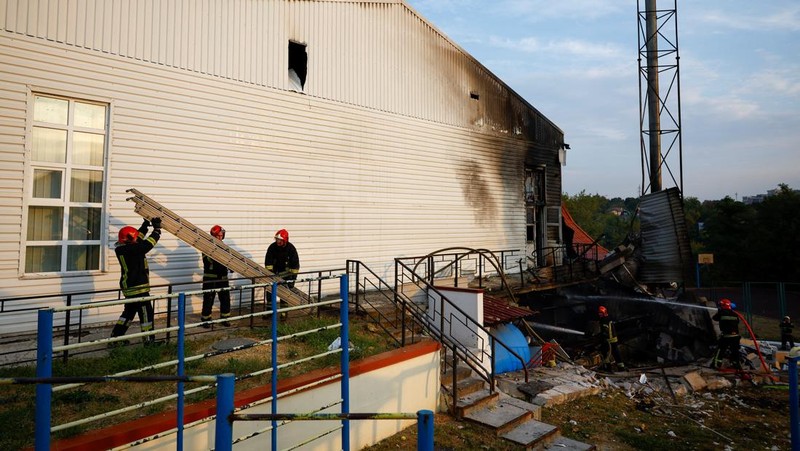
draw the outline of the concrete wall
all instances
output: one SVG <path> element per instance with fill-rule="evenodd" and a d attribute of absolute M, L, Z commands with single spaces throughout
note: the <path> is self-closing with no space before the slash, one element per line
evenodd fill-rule
<path fill-rule="evenodd" d="M 439 343 L 424 342 L 351 363 L 350 397 L 351 413 L 415 413 L 420 410 L 437 411 L 440 383 L 440 368 Z M 78 437 L 53 443 L 51 448 L 62 450 L 101 449 L 123 446 L 130 442 L 137 442 L 132 448 L 142 450 L 175 450 L 175 433 L 164 435 L 167 430 L 174 428 L 174 413 L 148 417 Z M 278 398 L 278 413 L 309 413 L 341 399 L 339 381 L 332 381 L 283 397 Z M 211 400 L 195 405 L 186 407 L 185 423 L 198 422 L 184 431 L 184 450 L 206 450 L 214 447 L 214 420 L 198 421 L 215 413 L 215 401 Z M 373 444 L 414 424 L 414 420 L 353 420 L 350 424 L 352 449 L 359 449 Z M 339 421 L 297 421 L 279 428 L 279 449 L 286 449 L 342 425 Z M 279 382 L 279 393 L 335 375 L 336 371 L 325 369 Z M 305 450 L 324 450 L 341 449 L 341 429 L 294 449 Z M 270 387 L 261 387 L 236 394 L 235 404 L 239 406 L 260 402 L 270 394 Z M 268 432 L 233 446 L 235 450 L 261 450 L 269 448 L 271 437 Z M 234 439 L 268 427 L 270 422 L 235 422 L 233 435 Z M 251 408 L 244 409 L 237 413 L 271 413 L 271 404 L 265 403 Z M 338 405 L 321 412 L 340 412 L 342 408 Z"/>

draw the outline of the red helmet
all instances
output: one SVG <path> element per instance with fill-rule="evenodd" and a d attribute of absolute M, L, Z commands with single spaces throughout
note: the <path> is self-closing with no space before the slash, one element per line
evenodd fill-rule
<path fill-rule="evenodd" d="M 214 225 L 210 230 L 210 234 L 214 237 L 222 241 L 225 237 L 226 230 L 223 228 L 219 225 Z"/>
<path fill-rule="evenodd" d="M 732 305 L 730 300 L 726 298 L 724 298 L 719 301 L 719 305 L 721 309 L 725 309 L 730 310 L 732 309 Z"/>
<path fill-rule="evenodd" d="M 137 229 L 131 226 L 126 226 L 119 230 L 118 238 L 118 242 L 127 244 L 130 243 L 134 243 L 137 239 L 139 233 Z"/>
<path fill-rule="evenodd" d="M 601 317 L 606 317 L 609 315 L 605 306 L 599 306 L 598 311 L 598 315 Z"/>
<path fill-rule="evenodd" d="M 289 235 L 287 230 L 283 229 L 282 229 L 277 232 L 276 233 L 274 237 L 277 240 L 282 240 L 288 243 L 289 239 Z"/>

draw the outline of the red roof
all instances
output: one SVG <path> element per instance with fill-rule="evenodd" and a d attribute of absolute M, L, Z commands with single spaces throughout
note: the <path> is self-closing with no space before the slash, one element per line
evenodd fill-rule
<path fill-rule="evenodd" d="M 561 209 L 562 216 L 567 226 L 571 228 L 574 232 L 573 242 L 573 246 L 580 255 L 589 246 L 594 242 L 594 239 L 585 232 L 574 220 L 568 211 L 566 205 L 562 204 Z M 586 258 L 602 260 L 610 252 L 605 248 L 597 243 L 596 246 L 590 250 L 584 255 Z"/>
<path fill-rule="evenodd" d="M 519 319 L 528 317 L 533 315 L 537 312 L 524 307 L 514 306 L 503 300 L 484 295 L 483 302 L 484 325 L 489 326 L 501 323 L 507 323 Z"/>

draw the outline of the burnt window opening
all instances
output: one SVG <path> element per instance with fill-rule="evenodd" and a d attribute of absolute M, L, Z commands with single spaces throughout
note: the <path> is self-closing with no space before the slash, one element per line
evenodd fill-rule
<path fill-rule="evenodd" d="M 471 91 L 470 94 L 470 98 L 474 100 L 479 100 L 479 94 L 477 92 Z"/>
<path fill-rule="evenodd" d="M 302 92 L 306 83 L 307 71 L 307 65 L 308 59 L 306 49 L 306 45 L 297 42 L 289 41 L 288 48 L 288 71 L 289 77 L 295 89 Z"/>

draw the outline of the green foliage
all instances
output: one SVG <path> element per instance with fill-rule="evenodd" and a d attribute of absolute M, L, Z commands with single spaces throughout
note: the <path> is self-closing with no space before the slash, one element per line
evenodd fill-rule
<path fill-rule="evenodd" d="M 566 194 L 561 198 L 576 223 L 592 238 L 598 240 L 601 245 L 609 249 L 621 244 L 631 231 L 637 231 L 639 227 L 638 218 L 634 217 L 638 203 L 638 199 L 630 198 L 623 199 L 619 198 L 608 199 L 598 194 L 588 195 L 585 190 L 573 196 Z"/>
<path fill-rule="evenodd" d="M 767 281 L 800 282 L 800 194 L 782 183 L 777 193 L 756 204 L 748 205 L 728 197 L 714 201 L 701 201 L 693 197 L 684 198 L 684 213 L 693 254 L 710 253 L 714 255 L 714 264 L 704 270 L 708 278 L 703 285 L 730 281 Z M 599 243 L 606 247 L 612 248 L 623 241 L 627 233 L 638 230 L 638 222 L 629 215 L 635 213 L 637 199 L 608 199 L 599 195 L 588 195 L 583 191 L 575 196 L 564 195 L 563 201 L 577 223 L 593 238 L 603 237 Z M 622 207 L 624 212 L 620 217 L 610 213 L 614 207 Z"/>

